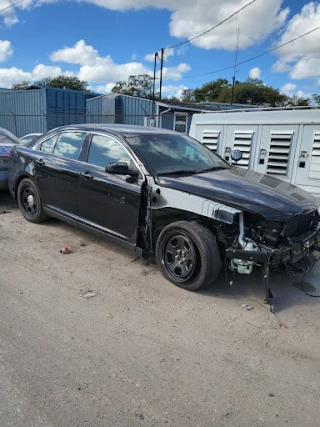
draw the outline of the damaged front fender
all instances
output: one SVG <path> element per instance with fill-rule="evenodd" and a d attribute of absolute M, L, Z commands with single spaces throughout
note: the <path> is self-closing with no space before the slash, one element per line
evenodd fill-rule
<path fill-rule="evenodd" d="M 219 221 L 228 224 L 233 224 L 235 221 L 235 216 L 242 212 L 242 211 L 217 202 L 212 201 L 205 198 L 181 191 L 157 185 L 152 177 L 147 177 L 149 192 L 149 209 L 154 210 L 159 210 L 168 208 L 180 210 Z"/>

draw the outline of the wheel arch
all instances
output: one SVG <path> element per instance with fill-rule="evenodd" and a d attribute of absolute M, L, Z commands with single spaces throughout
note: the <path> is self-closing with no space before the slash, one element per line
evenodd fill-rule
<path fill-rule="evenodd" d="M 28 178 L 33 180 L 33 177 L 29 174 L 25 172 L 23 173 L 17 177 L 17 178 L 14 185 L 14 191 L 15 199 L 17 199 L 17 194 L 19 186 L 22 180 Z"/>

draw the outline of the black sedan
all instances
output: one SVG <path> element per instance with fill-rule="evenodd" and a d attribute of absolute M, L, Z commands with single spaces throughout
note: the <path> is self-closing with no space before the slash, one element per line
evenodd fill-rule
<path fill-rule="evenodd" d="M 306 257 L 318 248 L 319 211 L 314 198 L 307 193 L 279 179 L 231 166 L 200 143 L 186 136 L 170 131 L 132 126 L 108 125 L 76 125 L 58 128 L 23 146 L 15 146 L 10 153 L 9 174 L 9 187 L 12 194 L 17 200 L 22 213 L 27 220 L 36 223 L 51 217 L 55 217 L 81 228 L 116 241 L 140 255 L 147 257 L 155 254 L 161 271 L 165 277 L 178 286 L 191 290 L 196 290 L 215 281 L 224 259 L 228 269 L 243 274 L 251 274 L 254 265 L 260 265 L 289 268 Z"/>

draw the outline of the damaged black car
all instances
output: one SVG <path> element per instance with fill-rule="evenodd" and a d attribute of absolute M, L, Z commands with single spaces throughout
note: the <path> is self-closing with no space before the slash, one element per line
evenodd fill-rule
<path fill-rule="evenodd" d="M 266 279 L 270 267 L 288 269 L 319 249 L 319 206 L 310 194 L 273 176 L 261 174 L 231 165 L 194 139 L 171 131 L 144 127 L 96 124 L 67 126 L 55 129 L 29 144 L 14 147 L 9 154 L 9 190 L 17 200 L 22 213 L 27 220 L 35 223 L 54 217 L 117 242 L 145 258 L 155 255 L 162 274 L 175 285 L 194 291 L 212 284 L 216 280 L 223 263 L 233 272 L 250 275 L 255 265 L 261 266 Z M 236 160 L 242 153 L 235 152 L 232 157 Z"/>

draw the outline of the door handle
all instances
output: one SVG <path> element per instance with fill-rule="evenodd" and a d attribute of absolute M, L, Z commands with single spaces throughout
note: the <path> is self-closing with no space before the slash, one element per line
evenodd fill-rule
<path fill-rule="evenodd" d="M 94 179 L 93 178 L 93 177 L 90 172 L 86 172 L 84 173 L 80 173 L 80 176 L 86 180 Z"/>
<path fill-rule="evenodd" d="M 39 166 L 44 166 L 45 164 L 44 160 L 42 159 L 38 159 L 37 161 L 36 159 L 36 164 Z"/>

